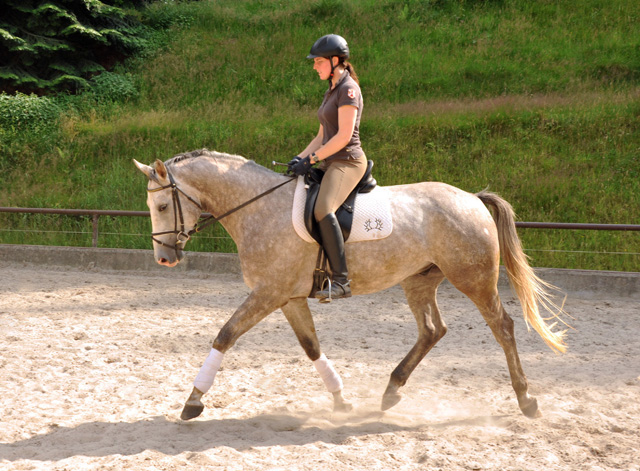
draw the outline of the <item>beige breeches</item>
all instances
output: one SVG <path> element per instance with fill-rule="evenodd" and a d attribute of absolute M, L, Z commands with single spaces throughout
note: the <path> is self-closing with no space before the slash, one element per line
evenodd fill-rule
<path fill-rule="evenodd" d="M 314 216 L 317 221 L 321 220 L 327 215 L 336 211 L 344 202 L 351 192 L 363 177 L 367 167 L 367 157 L 364 155 L 357 159 L 343 160 L 338 160 L 325 164 L 321 164 L 321 168 L 326 171 L 322 180 L 314 212 Z"/>

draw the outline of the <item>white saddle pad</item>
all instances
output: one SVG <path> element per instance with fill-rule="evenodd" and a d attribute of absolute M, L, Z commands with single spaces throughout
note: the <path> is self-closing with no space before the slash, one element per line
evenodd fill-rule
<path fill-rule="evenodd" d="M 388 193 L 385 188 L 376 186 L 371 192 L 357 195 L 355 203 L 355 209 L 352 227 L 347 243 L 375 240 L 386 238 L 391 234 L 393 227 Z M 296 232 L 303 240 L 312 243 L 317 243 L 307 230 L 304 221 L 304 211 L 307 193 L 303 176 L 298 177 L 294 198 L 292 213 L 292 222 Z"/>

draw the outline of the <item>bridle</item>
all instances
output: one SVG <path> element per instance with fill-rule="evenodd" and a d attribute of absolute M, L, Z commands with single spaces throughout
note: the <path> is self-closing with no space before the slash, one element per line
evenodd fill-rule
<path fill-rule="evenodd" d="M 174 208 L 174 230 L 170 231 L 156 232 L 151 234 L 152 240 L 158 244 L 172 249 L 176 251 L 181 250 L 181 248 L 190 238 L 193 233 L 197 232 L 196 227 L 188 232 L 185 232 L 184 220 L 182 206 L 179 197 L 180 192 L 190 201 L 194 204 L 202 211 L 203 209 L 199 202 L 195 200 L 178 187 L 172 175 L 167 171 L 170 184 L 151 189 L 147 188 L 147 192 L 151 193 L 169 189 L 172 191 L 172 196 Z M 155 237 L 167 234 L 176 234 L 176 241 L 174 245 L 166 244 Z M 178 219 L 180 224 L 180 228 L 178 231 Z"/>
<path fill-rule="evenodd" d="M 151 193 L 169 189 L 172 191 L 172 197 L 174 208 L 174 230 L 152 233 L 151 237 L 153 241 L 162 246 L 178 251 L 189 241 L 192 235 L 215 223 L 261 198 L 267 195 L 284 185 L 292 181 L 297 179 L 297 177 L 292 177 L 285 181 L 273 187 L 230 210 L 218 217 L 216 217 L 210 214 L 199 222 L 189 231 L 185 232 L 184 220 L 182 207 L 179 196 L 179 192 L 199 208 L 201 212 L 204 210 L 201 204 L 178 187 L 172 175 L 167 168 L 167 174 L 170 184 L 151 189 L 147 188 L 147 192 Z M 165 235 L 168 234 L 176 234 L 176 241 L 173 245 L 165 243 L 155 237 Z M 178 223 L 181 225 L 178 230 Z"/>

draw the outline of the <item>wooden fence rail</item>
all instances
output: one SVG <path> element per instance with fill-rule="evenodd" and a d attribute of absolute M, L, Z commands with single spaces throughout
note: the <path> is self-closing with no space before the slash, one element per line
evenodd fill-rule
<path fill-rule="evenodd" d="M 0 213 L 50 214 L 77 216 L 92 216 L 92 246 L 97 247 L 99 233 L 98 228 L 98 221 L 100 216 L 126 217 L 150 217 L 149 211 L 96 210 L 90 209 L 67 209 L 45 208 L 32 208 L 0 207 Z M 516 227 L 521 228 L 555 229 L 578 230 L 596 230 L 619 231 L 640 231 L 640 224 L 602 224 L 580 223 L 538 222 L 516 222 Z M 208 217 L 209 213 L 203 213 L 202 217 Z"/>

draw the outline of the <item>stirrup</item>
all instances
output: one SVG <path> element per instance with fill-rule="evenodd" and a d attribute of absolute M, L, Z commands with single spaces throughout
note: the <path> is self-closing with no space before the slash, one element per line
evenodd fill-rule
<path fill-rule="evenodd" d="M 339 299 L 351 297 L 351 291 L 349 287 L 350 280 L 344 283 L 336 282 L 338 281 L 333 282 L 329 277 L 326 281 L 327 281 L 328 285 L 328 289 L 326 289 L 316 292 L 315 296 L 319 301 L 321 303 L 330 303 L 334 298 L 333 293 L 333 283 L 343 291 L 339 294 L 336 292 L 335 299 Z"/>

